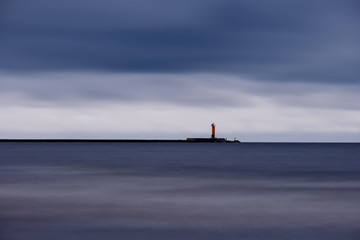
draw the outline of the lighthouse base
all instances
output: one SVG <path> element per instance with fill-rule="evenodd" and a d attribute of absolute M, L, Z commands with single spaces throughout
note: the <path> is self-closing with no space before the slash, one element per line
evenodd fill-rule
<path fill-rule="evenodd" d="M 232 142 L 234 141 L 229 141 L 224 138 L 187 138 L 186 141 L 189 142 L 202 142 L 206 143 L 215 142 Z"/>

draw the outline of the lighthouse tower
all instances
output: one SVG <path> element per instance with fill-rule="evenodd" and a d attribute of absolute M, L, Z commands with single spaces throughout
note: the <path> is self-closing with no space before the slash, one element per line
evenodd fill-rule
<path fill-rule="evenodd" d="M 234 141 L 229 141 L 225 138 L 217 138 L 215 135 L 215 127 L 216 127 L 215 123 L 212 123 L 211 126 L 212 131 L 211 133 L 211 137 L 209 138 L 187 138 L 186 141 L 187 142 L 211 143 L 230 142 L 239 142 L 238 140 Z"/>
<path fill-rule="evenodd" d="M 215 124 L 213 123 L 211 124 L 212 130 L 211 138 L 214 139 L 215 139 Z"/>

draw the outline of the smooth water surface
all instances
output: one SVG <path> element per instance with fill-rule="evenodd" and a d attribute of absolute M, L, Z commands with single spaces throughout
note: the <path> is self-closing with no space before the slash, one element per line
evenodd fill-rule
<path fill-rule="evenodd" d="M 261 143 L 104 143 L 0 143 L 0 239 L 12 240 L 23 239 L 51 239 L 55 240 L 86 239 L 232 239 L 360 239 L 360 144 Z"/>

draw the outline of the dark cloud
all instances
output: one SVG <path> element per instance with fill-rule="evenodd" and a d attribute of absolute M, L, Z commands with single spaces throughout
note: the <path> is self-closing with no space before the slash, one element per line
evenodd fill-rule
<path fill-rule="evenodd" d="M 159 73 L 230 73 L 261 80 L 351 83 L 359 82 L 360 70 L 360 23 L 359 4 L 355 1 L 287 1 L 283 0 L 267 1 L 225 1 L 215 0 L 171 1 L 159 0 L 155 1 L 135 0 L 117 1 L 113 0 L 99 1 L 88 1 L 11 0 L 3 3 L 0 21 L 0 70 L 5 71 L 95 71 Z"/>

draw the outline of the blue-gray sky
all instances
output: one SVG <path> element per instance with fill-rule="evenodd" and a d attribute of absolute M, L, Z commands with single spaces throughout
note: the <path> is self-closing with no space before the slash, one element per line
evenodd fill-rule
<path fill-rule="evenodd" d="M 125 0 L 121 1 L 109 0 L 98 1 L 90 0 L 1 0 L 0 5 L 0 132 L 1 138 L 82 137 L 111 138 L 181 138 L 191 136 L 205 137 L 209 135 L 209 123 L 218 122 L 218 134 L 224 137 L 235 137 L 248 141 L 360 141 L 360 39 L 360 2 L 355 0 L 338 0 L 298 1 L 276 0 L 272 1 L 194 0 L 175 1 L 167 0 Z"/>

